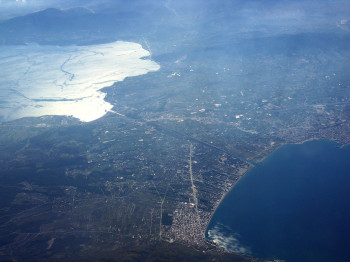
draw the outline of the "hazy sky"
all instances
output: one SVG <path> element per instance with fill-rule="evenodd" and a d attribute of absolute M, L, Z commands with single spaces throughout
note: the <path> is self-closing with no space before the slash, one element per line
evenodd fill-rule
<path fill-rule="evenodd" d="M 146 6 L 154 4 L 158 6 L 162 6 L 168 9 L 179 18 L 199 18 L 203 10 L 207 16 L 211 12 L 224 12 L 228 20 L 230 16 L 239 15 L 247 19 L 245 20 L 247 29 L 264 25 L 284 28 L 291 27 L 298 29 L 307 28 L 315 29 L 315 25 L 320 27 L 330 25 L 334 25 L 345 19 L 350 19 L 350 1 L 346 0 L 307 0 L 303 1 L 297 0 L 257 0 L 253 1 L 245 0 L 222 0 L 218 1 L 208 0 L 175 0 L 164 1 L 160 0 L 156 1 L 152 0 L 135 1 L 103 0 L 4 0 L 0 0 L 0 21 L 52 7 L 62 9 L 67 9 L 75 7 L 85 7 L 97 12 L 109 10 L 108 12 L 115 13 L 129 6 L 133 9 L 136 1 Z M 162 13 L 166 9 L 160 9 Z"/>

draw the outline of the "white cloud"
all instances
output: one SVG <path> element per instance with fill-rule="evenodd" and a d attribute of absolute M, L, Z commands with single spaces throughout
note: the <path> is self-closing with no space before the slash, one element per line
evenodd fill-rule
<path fill-rule="evenodd" d="M 227 226 L 225 226 L 221 224 L 216 224 L 212 229 L 208 230 L 208 235 L 209 239 L 219 246 L 224 248 L 226 250 L 230 251 L 247 255 L 251 255 L 252 253 L 250 248 L 245 246 L 241 245 L 239 241 L 239 237 L 240 237 L 238 233 L 232 233 L 232 229 Z"/>

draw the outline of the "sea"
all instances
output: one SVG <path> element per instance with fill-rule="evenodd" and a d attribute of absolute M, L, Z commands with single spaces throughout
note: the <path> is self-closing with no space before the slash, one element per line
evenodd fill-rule
<path fill-rule="evenodd" d="M 206 237 L 226 249 L 265 259 L 282 259 L 288 262 L 319 262 L 324 261 L 331 262 L 350 261 L 350 146 L 342 147 L 337 143 L 326 140 L 317 140 L 298 144 L 290 144 L 281 147 L 247 173 L 227 195 L 216 211 L 208 227 Z"/>

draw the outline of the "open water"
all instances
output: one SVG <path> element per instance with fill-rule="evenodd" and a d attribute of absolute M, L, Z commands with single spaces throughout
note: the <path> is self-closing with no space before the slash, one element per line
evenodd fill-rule
<path fill-rule="evenodd" d="M 277 258 L 292 262 L 350 261 L 350 146 L 340 148 L 338 144 L 324 140 L 317 140 L 298 145 L 286 145 L 277 150 L 247 174 L 241 180 L 227 196 L 217 210 L 208 228 L 207 237 L 227 249 L 264 258 Z"/>

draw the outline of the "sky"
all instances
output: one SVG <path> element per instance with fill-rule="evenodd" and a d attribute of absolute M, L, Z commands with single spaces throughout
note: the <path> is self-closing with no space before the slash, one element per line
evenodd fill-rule
<path fill-rule="evenodd" d="M 203 8 L 206 6 L 216 12 L 216 8 L 224 7 L 228 10 L 232 9 L 232 15 L 238 14 L 247 18 L 247 27 L 254 27 L 258 25 L 271 25 L 284 27 L 288 26 L 298 28 L 314 28 L 315 25 L 324 26 L 331 23 L 333 24 L 350 19 L 350 1 L 346 0 L 307 0 L 303 1 L 297 0 L 257 0 L 253 1 L 249 0 L 223 0 L 219 1 L 207 0 L 193 0 L 189 1 L 181 0 L 158 1 L 150 0 L 145 0 L 141 3 L 162 5 L 168 8 L 180 16 L 197 18 Z M 67 9 L 77 7 L 84 7 L 89 9 L 98 11 L 110 9 L 113 12 L 117 12 L 120 5 L 133 7 L 133 3 L 139 1 L 99 0 L 0 0 L 0 21 L 34 12 L 43 10 L 50 7 L 61 9 Z"/>

